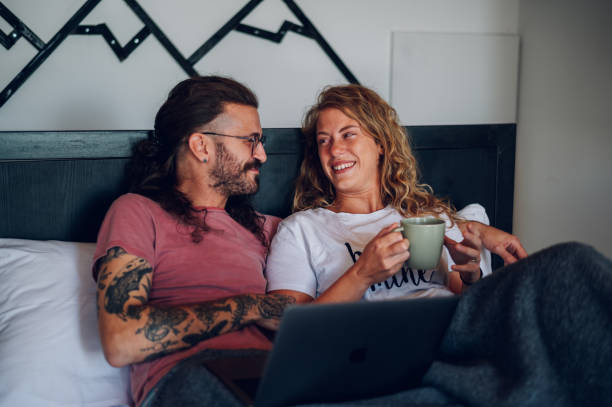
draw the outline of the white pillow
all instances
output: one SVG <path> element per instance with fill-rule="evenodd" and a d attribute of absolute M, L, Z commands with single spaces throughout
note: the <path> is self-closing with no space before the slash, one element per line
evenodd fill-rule
<path fill-rule="evenodd" d="M 0 239 L 0 406 L 85 406 L 92 407 L 130 404 L 129 387 L 129 368 L 114 369 L 104 359 L 98 334 L 95 299 L 96 286 L 91 274 L 91 266 L 95 244 L 52 241 L 38 241 L 14 239 Z"/>

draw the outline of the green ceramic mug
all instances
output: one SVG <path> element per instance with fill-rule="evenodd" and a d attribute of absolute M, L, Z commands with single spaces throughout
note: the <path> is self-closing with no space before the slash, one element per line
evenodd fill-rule
<path fill-rule="evenodd" d="M 446 224 L 444 220 L 430 216 L 425 217 L 414 217 L 402 219 L 400 223 L 401 227 L 394 229 L 394 231 L 401 232 L 405 238 L 409 240 L 410 244 L 410 257 L 407 262 L 409 268 L 423 270 L 432 269 L 437 267 L 441 256 L 444 234 L 445 234 Z"/>

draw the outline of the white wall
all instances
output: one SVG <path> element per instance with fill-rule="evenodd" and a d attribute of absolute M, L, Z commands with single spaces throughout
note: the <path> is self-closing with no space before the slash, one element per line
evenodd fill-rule
<path fill-rule="evenodd" d="M 0 110 L 0 130 L 85 129 L 151 129 L 154 115 L 169 89 L 186 75 L 151 35 L 126 61 L 120 63 L 102 39 L 88 36 L 70 36 Z M 296 0 L 300 7 L 360 81 L 376 90 L 387 99 L 390 95 L 391 33 L 395 31 L 453 33 L 517 34 L 518 28 L 518 0 Z M 233 31 L 195 66 L 201 74 L 214 73 L 229 75 L 250 85 L 260 97 L 262 122 L 265 127 L 298 127 L 306 106 L 312 103 L 318 91 L 326 85 L 346 81 L 314 41 L 290 32 L 280 45 Z M 172 3 L 165 0 L 139 0 L 142 6 L 184 55 L 188 56 L 245 4 L 246 0 L 184 0 Z M 34 30 L 44 41 L 48 41 L 85 0 L 62 0 L 42 1 L 3 0 L 4 4 Z M 107 23 L 123 45 L 143 26 L 122 0 L 103 0 L 85 20 L 85 24 Z M 284 20 L 300 23 L 281 0 L 266 0 L 243 22 L 276 32 Z M 34 55 L 34 49 L 22 38 L 11 50 L 0 47 L 0 88 L 4 88 Z M 8 24 L 0 20 L 0 29 L 8 34 Z"/>
<path fill-rule="evenodd" d="M 522 40 L 514 213 L 514 229 L 530 252 L 557 242 L 573 240 L 591 244 L 612 258 L 612 3 L 608 0 L 525 0 L 520 2 L 520 32 Z"/>
<path fill-rule="evenodd" d="M 612 46 L 612 1 L 602 0 L 296 0 L 298 4 L 360 81 L 389 99 L 397 84 L 391 83 L 392 32 L 521 35 L 522 48 L 519 86 L 514 229 L 530 252 L 560 241 L 577 240 L 590 243 L 612 257 L 612 223 L 609 209 L 612 205 Z M 186 76 L 152 35 L 125 61 L 121 64 L 100 37 L 70 36 L 0 110 L 0 130 L 105 129 L 151 129 L 154 114 L 170 88 Z M 201 74 L 214 73 L 229 75 L 250 85 L 261 98 L 262 123 L 267 127 L 297 127 L 305 108 L 324 85 L 346 81 L 313 40 L 290 33 L 280 45 L 233 32 L 195 66 Z M 141 4 L 183 54 L 188 56 L 245 4 L 247 0 L 185 0 L 171 3 L 165 0 L 139 0 Z M 85 0 L 60 0 L 44 1 L 2 0 L 6 5 L 47 42 Z M 103 0 L 85 20 L 85 24 L 107 23 L 123 45 L 143 26 L 122 0 Z M 275 32 L 284 20 L 299 23 L 281 0 L 265 0 L 244 22 Z M 23 38 L 9 51 L 0 46 L 0 88 L 4 88 L 35 54 L 33 49 Z M 11 32 L 7 23 L 0 18 L 0 31 Z M 408 119 L 405 124 L 433 124 L 430 117 L 426 123 Z M 428 86 L 422 86 L 413 100 L 423 96 Z M 492 119 L 483 109 L 483 122 Z"/>

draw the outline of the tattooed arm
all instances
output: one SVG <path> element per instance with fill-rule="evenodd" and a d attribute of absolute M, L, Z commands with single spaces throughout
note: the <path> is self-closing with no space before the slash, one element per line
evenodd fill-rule
<path fill-rule="evenodd" d="M 280 295 L 248 294 L 225 298 L 188 306 L 160 307 L 147 304 L 151 287 L 152 267 L 146 260 L 130 254 L 120 247 L 112 247 L 95 265 L 98 275 L 97 301 L 99 330 L 105 355 L 110 364 L 117 367 L 149 360 L 180 350 L 188 348 L 204 340 L 239 329 L 251 323 L 258 323 L 264 325 L 266 321 L 279 319 L 285 306 L 294 301 L 291 297 Z"/>

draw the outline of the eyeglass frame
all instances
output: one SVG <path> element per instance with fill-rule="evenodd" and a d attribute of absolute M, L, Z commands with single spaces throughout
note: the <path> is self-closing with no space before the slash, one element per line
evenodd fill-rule
<path fill-rule="evenodd" d="M 240 136 L 230 135 L 213 132 L 207 131 L 199 132 L 200 134 L 217 136 L 228 137 L 249 141 L 252 145 L 251 157 L 253 156 L 256 148 L 261 143 L 262 147 L 265 147 L 266 136 L 262 134 L 258 134 L 257 136 Z"/>

